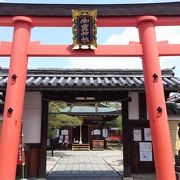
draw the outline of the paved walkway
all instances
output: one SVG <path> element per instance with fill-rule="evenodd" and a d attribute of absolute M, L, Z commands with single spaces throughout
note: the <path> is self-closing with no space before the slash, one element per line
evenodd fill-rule
<path fill-rule="evenodd" d="M 90 179 L 94 179 L 92 180 L 99 179 L 97 180 L 105 179 L 120 180 L 122 175 L 118 174 L 122 172 L 121 166 L 119 166 L 121 162 L 116 160 L 118 160 L 118 156 L 120 160 L 121 158 L 121 152 L 119 151 L 65 151 L 60 151 L 55 153 L 56 154 L 47 165 L 47 169 L 48 177 L 49 180 L 58 179 L 83 179 L 81 180 Z M 62 157 L 58 158 L 57 154 L 58 154 Z M 50 156 L 47 157 L 50 159 Z"/>
<path fill-rule="evenodd" d="M 51 153 L 47 151 L 47 175 L 48 175 L 47 179 L 50 180 L 75 180 L 73 179 L 80 180 L 118 180 L 122 179 L 123 169 L 123 157 L 122 150 L 106 150 L 104 151 L 55 151 L 54 156 L 55 157 L 51 157 Z M 133 174 L 132 173 L 131 178 L 125 178 L 123 179 L 130 180 L 156 180 L 156 178 L 154 174 Z"/>

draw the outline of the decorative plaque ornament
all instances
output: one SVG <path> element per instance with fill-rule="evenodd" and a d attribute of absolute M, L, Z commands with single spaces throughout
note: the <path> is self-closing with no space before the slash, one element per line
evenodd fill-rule
<path fill-rule="evenodd" d="M 72 27 L 73 37 L 73 49 L 96 49 L 97 47 L 97 41 L 96 43 L 97 37 L 96 38 L 97 32 L 97 28 L 96 24 L 97 18 L 97 10 L 72 10 L 72 18 L 73 23 Z"/>

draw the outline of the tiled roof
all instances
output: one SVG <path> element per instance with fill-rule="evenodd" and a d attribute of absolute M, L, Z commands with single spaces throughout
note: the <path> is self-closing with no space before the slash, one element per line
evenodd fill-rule
<path fill-rule="evenodd" d="M 173 95 L 167 99 L 167 102 L 175 102 L 180 103 L 180 93 L 177 93 Z"/>
<path fill-rule="evenodd" d="M 95 89 L 102 90 L 114 90 L 112 89 L 121 90 L 139 90 L 144 89 L 144 79 L 143 74 L 141 70 L 120 70 L 122 69 L 114 70 L 91 70 L 87 69 L 83 70 L 75 70 L 65 69 L 67 70 L 59 69 L 36 69 L 32 70 L 28 70 L 28 73 L 26 83 L 26 90 L 67 90 L 67 89 L 74 90 L 91 90 Z M 162 71 L 164 88 L 167 90 L 180 90 L 180 78 L 174 76 L 172 69 L 166 69 Z M 8 76 L 8 69 L 0 69 L 0 89 L 2 90 L 6 88 Z"/>
<path fill-rule="evenodd" d="M 180 115 L 180 103 L 171 102 L 167 102 L 166 104 L 167 108 L 167 111 L 169 115 Z"/>

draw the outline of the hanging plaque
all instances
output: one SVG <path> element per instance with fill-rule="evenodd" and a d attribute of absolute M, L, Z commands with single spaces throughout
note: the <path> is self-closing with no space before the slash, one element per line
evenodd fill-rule
<path fill-rule="evenodd" d="M 97 10 L 72 10 L 73 23 L 72 27 L 73 37 L 73 49 L 95 49 L 97 48 L 97 44 L 96 40 L 97 40 L 96 36 L 97 32 L 96 20 L 97 14 Z"/>
<path fill-rule="evenodd" d="M 142 141 L 142 137 L 141 130 L 139 129 L 134 129 L 133 132 L 133 137 L 134 141 Z"/>
<path fill-rule="evenodd" d="M 152 144 L 148 142 L 140 142 L 139 145 L 140 161 L 153 161 L 152 150 Z"/>
<path fill-rule="evenodd" d="M 152 141 L 150 128 L 144 128 L 144 137 L 145 141 Z"/>

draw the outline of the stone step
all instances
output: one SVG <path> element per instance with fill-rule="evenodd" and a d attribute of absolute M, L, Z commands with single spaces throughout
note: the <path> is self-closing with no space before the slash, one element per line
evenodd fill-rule
<path fill-rule="evenodd" d="M 73 146 L 89 146 L 89 144 L 73 144 Z"/>
<path fill-rule="evenodd" d="M 74 151 L 89 151 L 90 149 L 90 145 L 88 144 L 73 144 L 72 149 Z"/>
<path fill-rule="evenodd" d="M 66 180 L 93 180 L 91 179 L 96 180 L 120 180 L 123 178 L 120 176 L 106 176 L 100 175 L 102 176 L 98 175 L 100 176 L 92 175 L 93 176 L 88 175 L 82 176 L 84 175 L 76 175 L 78 176 L 74 175 L 73 176 L 71 175 L 67 176 L 48 176 L 47 180 L 57 180 L 61 179 Z"/>

